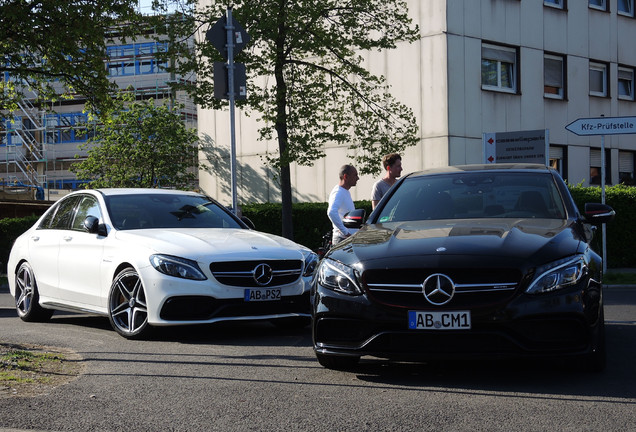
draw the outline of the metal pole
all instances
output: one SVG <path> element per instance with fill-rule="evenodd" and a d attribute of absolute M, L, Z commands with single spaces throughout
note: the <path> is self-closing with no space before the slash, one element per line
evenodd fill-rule
<path fill-rule="evenodd" d="M 228 82 L 229 94 L 228 94 L 230 110 L 230 120 L 231 160 L 230 159 L 231 170 L 232 211 L 238 215 L 236 181 L 236 154 L 235 131 L 235 104 L 234 81 L 234 63 L 233 59 L 234 37 L 234 29 L 232 17 L 232 8 L 228 7 L 226 15 L 227 47 L 228 60 L 227 64 Z"/>
<path fill-rule="evenodd" d="M 602 204 L 605 204 L 605 177 L 606 173 L 605 162 L 605 135 L 601 135 L 601 200 Z M 602 244 L 603 266 L 603 272 L 605 273 L 607 270 L 607 264 L 606 241 L 606 225 L 604 222 L 602 225 Z"/>

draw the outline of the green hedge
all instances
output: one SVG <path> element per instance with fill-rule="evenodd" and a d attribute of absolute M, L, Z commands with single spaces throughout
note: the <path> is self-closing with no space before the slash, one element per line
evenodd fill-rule
<path fill-rule="evenodd" d="M 297 203 L 293 205 L 293 212 L 292 216 L 294 231 L 294 241 L 298 243 L 306 246 L 313 250 L 322 245 L 322 236 L 331 229 L 331 224 L 327 216 L 328 203 Z M 278 235 L 282 233 L 281 204 L 266 203 L 264 204 L 247 204 L 241 205 L 242 214 L 250 219 L 255 225 L 257 230 Z M 371 211 L 371 201 L 354 201 L 356 208 L 362 208 L 366 210 L 368 216 Z"/>
<path fill-rule="evenodd" d="M 11 248 L 15 239 L 33 225 L 40 216 L 36 215 L 32 215 L 24 218 L 10 218 L 0 219 L 0 273 L 2 274 L 6 273 L 6 266 Z"/>
<path fill-rule="evenodd" d="M 606 230 L 607 264 L 608 268 L 636 267 L 636 252 L 634 248 L 636 244 L 636 212 L 631 212 L 636 209 L 636 187 L 622 185 L 606 186 L 605 202 L 616 211 L 616 218 L 610 223 L 606 224 Z M 601 187 L 570 186 L 571 193 L 581 212 L 584 210 L 584 202 L 601 202 Z M 599 254 L 602 252 L 601 231 L 600 226 L 592 246 Z"/>

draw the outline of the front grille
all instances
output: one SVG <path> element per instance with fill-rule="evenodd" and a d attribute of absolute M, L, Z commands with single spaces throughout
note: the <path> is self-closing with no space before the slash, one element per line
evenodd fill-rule
<path fill-rule="evenodd" d="M 246 302 L 241 299 L 220 299 L 204 296 L 178 296 L 167 299 L 160 312 L 160 318 L 167 321 L 201 321 L 215 319 L 228 319 L 247 316 L 254 317 L 266 315 L 295 314 L 310 314 L 309 292 L 298 296 L 285 296 L 279 301 L 257 302 Z"/>
<path fill-rule="evenodd" d="M 368 294 L 376 302 L 393 307 L 414 308 L 477 309 L 481 307 L 492 306 L 509 300 L 515 293 L 521 280 L 521 272 L 515 269 L 504 269 L 493 268 L 489 269 L 397 269 L 387 270 L 383 269 L 369 270 L 364 273 L 362 278 Z M 423 293 L 423 283 L 427 277 L 436 273 L 442 274 L 449 277 L 455 285 L 455 293 L 451 301 L 442 306 L 436 306 L 427 301 Z"/>
<path fill-rule="evenodd" d="M 303 263 L 302 260 L 252 260 L 249 261 L 217 262 L 210 264 L 210 270 L 217 281 L 225 285 L 245 287 L 270 287 L 286 285 L 296 282 L 302 274 Z M 258 274 L 255 273 L 261 264 L 264 264 L 271 269 L 271 281 L 263 284 L 263 281 L 257 282 Z"/>

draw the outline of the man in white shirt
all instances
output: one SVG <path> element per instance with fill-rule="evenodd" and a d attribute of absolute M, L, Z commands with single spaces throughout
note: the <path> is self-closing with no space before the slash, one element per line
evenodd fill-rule
<path fill-rule="evenodd" d="M 345 214 L 355 209 L 355 207 L 349 189 L 357 184 L 359 177 L 356 168 L 352 165 L 347 164 L 341 167 L 339 174 L 340 181 L 332 190 L 329 197 L 329 204 L 327 212 L 328 216 L 332 223 L 333 228 L 332 245 L 335 245 L 352 234 L 357 230 L 345 228 L 342 220 Z"/>
<path fill-rule="evenodd" d="M 402 169 L 402 165 L 401 156 L 395 152 L 384 156 L 382 162 L 385 170 L 385 174 L 383 178 L 379 180 L 373 185 L 371 203 L 372 201 L 372 209 L 375 209 L 380 200 L 395 183 L 401 175 Z"/>

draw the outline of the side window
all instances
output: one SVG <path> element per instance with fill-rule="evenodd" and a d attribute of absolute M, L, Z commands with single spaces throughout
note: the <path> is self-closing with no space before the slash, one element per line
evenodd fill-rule
<path fill-rule="evenodd" d="M 55 229 L 69 229 L 74 214 L 74 210 L 77 203 L 80 198 L 76 196 L 64 199 L 59 205 L 57 209 L 48 226 L 42 228 Z"/>
<path fill-rule="evenodd" d="M 59 205 L 54 205 L 42 220 L 39 225 L 37 229 L 49 229 L 52 221 L 59 207 Z"/>
<path fill-rule="evenodd" d="M 84 196 L 81 200 L 78 207 L 73 221 L 72 228 L 74 230 L 78 230 L 83 231 L 83 222 L 87 216 L 93 216 L 101 220 L 102 220 L 101 213 L 98 202 L 95 197 L 91 196 Z"/>

